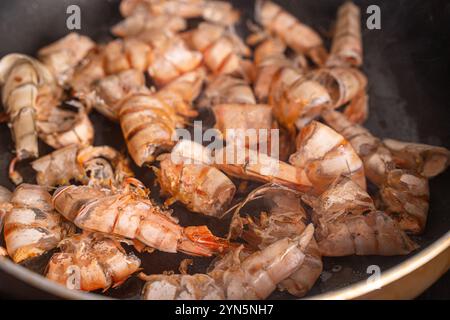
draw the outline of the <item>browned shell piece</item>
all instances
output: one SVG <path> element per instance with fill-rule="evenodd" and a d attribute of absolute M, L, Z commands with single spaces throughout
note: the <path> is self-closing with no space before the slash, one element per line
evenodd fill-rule
<path fill-rule="evenodd" d="M 93 105 L 96 110 L 108 118 L 114 121 L 118 121 L 118 114 L 120 103 L 126 97 L 135 93 L 147 93 L 151 91 L 145 86 L 145 78 L 143 73 L 134 69 L 130 69 L 103 78 L 96 82 L 93 87 L 94 91 L 93 94 L 88 97 L 89 103 Z"/>
<path fill-rule="evenodd" d="M 141 262 L 133 253 L 126 253 L 120 244 L 119 240 L 97 233 L 83 233 L 64 239 L 59 246 L 62 251 L 53 255 L 49 262 L 46 277 L 70 289 L 86 291 L 92 291 L 100 289 L 105 290 L 112 286 L 118 286 L 139 269 Z"/>
<path fill-rule="evenodd" d="M 0 234 L 3 229 L 3 220 L 7 213 L 12 207 L 10 201 L 12 194 L 8 189 L 2 186 L 0 186 Z"/>
<path fill-rule="evenodd" d="M 367 84 L 367 79 L 365 75 L 357 69 L 351 68 L 333 68 L 331 69 L 321 69 L 315 70 L 308 74 L 307 77 L 318 82 L 327 89 L 331 98 L 331 105 L 335 108 L 339 107 L 351 101 L 360 94 L 365 91 Z"/>
<path fill-rule="evenodd" d="M 403 168 L 413 170 L 428 178 L 436 176 L 446 170 L 450 163 L 450 151 L 443 147 L 414 143 L 405 142 L 391 139 L 384 139 L 383 142 L 384 146 L 392 153 L 393 159 L 396 164 L 399 168 Z"/>
<path fill-rule="evenodd" d="M 382 145 L 380 140 L 372 135 L 367 129 L 350 121 L 341 113 L 334 110 L 328 110 L 322 114 L 322 116 L 327 124 L 346 138 L 363 161 L 366 175 L 369 180 L 378 186 L 380 186 L 384 183 L 387 171 L 395 168 L 395 164 L 392 158 L 392 155 L 388 149 Z"/>
<path fill-rule="evenodd" d="M 249 147 L 255 147 L 260 144 L 270 145 L 271 132 L 270 131 L 273 123 L 271 106 L 263 104 L 221 104 L 213 107 L 213 111 L 215 116 L 216 122 L 215 127 L 221 132 L 225 139 L 241 145 L 245 145 Z"/>
<path fill-rule="evenodd" d="M 38 57 L 49 69 L 55 77 L 60 85 L 66 84 L 71 78 L 75 68 L 95 46 L 95 44 L 89 37 L 72 32 L 64 37 L 42 48 L 38 52 Z"/>
<path fill-rule="evenodd" d="M 144 194 L 142 189 L 130 189 L 130 183 L 125 188 L 112 190 L 83 186 L 70 186 L 60 187 L 53 195 L 52 201 L 57 211 L 81 229 L 89 231 L 101 232 L 114 236 L 122 237 L 132 240 L 138 240 L 148 246 L 166 252 L 183 252 L 195 255 L 210 256 L 215 253 L 220 253 L 228 247 L 228 242 L 213 235 L 206 226 L 195 226 L 183 227 L 178 224 L 176 219 L 156 205 Z M 139 188 L 143 184 L 134 179 L 128 179 L 129 182 L 134 181 Z"/>
<path fill-rule="evenodd" d="M 313 219 L 317 225 L 316 236 L 320 250 L 324 256 L 369 255 L 405 255 L 416 249 L 417 245 L 409 238 L 396 222 L 385 213 L 377 210 L 370 196 L 359 186 L 348 178 L 344 178 L 335 183 L 324 193 L 312 201 Z"/>
<path fill-rule="evenodd" d="M 330 54 L 325 65 L 332 67 L 344 67 L 351 66 L 358 67 L 362 65 L 362 48 L 361 25 L 360 19 L 361 19 L 359 7 L 354 4 L 349 0 L 338 8 L 336 27 Z"/>
<path fill-rule="evenodd" d="M 248 83 L 244 80 L 239 78 L 228 75 L 220 75 L 208 84 L 197 104 L 198 108 L 210 108 L 219 104 L 255 104 L 256 102 L 252 89 Z"/>
<path fill-rule="evenodd" d="M 294 16 L 275 3 L 266 0 L 256 1 L 255 12 L 256 20 L 265 28 L 270 32 L 278 36 L 290 47 L 298 53 L 306 53 L 319 65 L 323 65 L 326 60 L 327 54 L 323 46 L 322 40 L 318 33 L 308 26 L 302 23 Z"/>
<path fill-rule="evenodd" d="M 271 151 L 269 154 L 240 146 L 240 148 L 233 144 L 229 144 L 225 147 L 215 151 L 215 166 L 229 175 L 241 179 L 269 183 L 267 182 L 275 183 L 292 188 L 292 189 L 302 191 L 310 191 L 313 187 L 304 169 L 299 168 L 277 159 L 277 155 Z"/>
<path fill-rule="evenodd" d="M 229 74 L 242 71 L 241 58 L 243 56 L 248 56 L 250 52 L 248 47 L 233 33 L 218 25 L 209 23 L 201 23 L 198 27 L 187 34 L 187 40 L 191 47 L 203 53 L 203 60 L 205 64 L 211 71 L 214 75 L 225 74 Z"/>
<path fill-rule="evenodd" d="M 282 238 L 287 237 L 292 238 L 301 234 L 305 230 L 308 217 L 301 203 L 301 194 L 289 188 L 278 185 L 270 184 L 266 184 L 252 191 L 239 205 L 234 212 L 230 228 L 230 237 L 233 239 L 241 237 L 251 245 L 256 248 L 262 249 Z M 312 287 L 322 272 L 322 264 L 321 255 L 316 242 L 313 238 L 305 251 L 305 258 L 303 262 L 296 271 L 278 285 L 279 288 L 299 297 L 304 296 Z M 259 215 L 252 215 L 248 217 L 243 216 L 244 206 L 256 200 L 261 211 Z"/>
<path fill-rule="evenodd" d="M 21 184 L 14 192 L 11 199 L 12 209 L 6 214 L 4 231 L 6 247 L 9 255 L 16 264 L 33 257 L 39 256 L 56 247 L 61 240 L 69 233 L 73 232 L 73 228 L 54 210 L 51 200 L 51 196 L 47 191 L 45 187 L 27 184 Z"/>
<path fill-rule="evenodd" d="M 289 162 L 296 167 L 303 168 L 306 174 L 313 185 L 313 189 L 316 194 L 320 194 L 326 190 L 340 175 L 345 175 L 349 177 L 359 185 L 362 189 L 366 189 L 366 184 L 363 163 L 360 158 L 351 145 L 344 137 L 329 127 L 319 122 L 313 121 L 312 123 L 303 128 L 297 138 L 297 152 L 290 156 Z"/>
<path fill-rule="evenodd" d="M 160 168 L 158 171 L 158 180 L 162 191 L 170 195 L 170 200 L 181 201 L 189 210 L 218 218 L 222 218 L 226 211 L 226 209 L 233 197 L 236 190 L 235 186 L 229 178 L 213 166 L 205 164 L 196 164 L 173 161 L 170 154 L 165 154 L 160 157 Z"/>
<path fill-rule="evenodd" d="M 422 233 L 425 227 L 429 208 L 429 186 L 428 179 L 414 172 L 400 169 L 395 169 L 388 171 L 385 182 L 380 189 L 381 203 L 380 207 L 384 209 L 393 219 L 397 221 L 401 228 L 406 231 L 414 234 L 418 234 Z"/>

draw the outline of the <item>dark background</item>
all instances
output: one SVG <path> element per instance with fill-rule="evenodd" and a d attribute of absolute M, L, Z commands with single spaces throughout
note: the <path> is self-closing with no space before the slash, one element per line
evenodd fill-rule
<path fill-rule="evenodd" d="M 440 145 L 450 148 L 449 114 L 450 110 L 450 1 L 441 0 L 361 0 L 356 2 L 361 8 L 363 21 L 364 61 L 363 69 L 369 78 L 370 116 L 366 125 L 376 136 Z M 81 7 L 81 33 L 89 35 L 96 41 L 105 41 L 109 39 L 109 27 L 120 19 L 117 0 L 0 0 L 0 57 L 11 52 L 20 52 L 33 55 L 41 47 L 67 34 L 66 23 L 66 7 L 75 3 Z M 333 274 L 331 280 L 323 283 L 320 279 L 310 294 L 315 294 L 348 285 L 366 277 L 365 268 L 371 264 L 379 264 L 384 271 L 409 257 L 349 257 L 334 259 L 325 259 L 325 271 Z M 450 229 L 450 194 L 449 190 L 450 172 L 448 171 L 431 181 L 431 196 L 429 218 L 425 234 L 415 239 L 423 249 Z M 287 0 L 278 2 L 303 21 L 318 30 L 329 45 L 329 38 L 338 5 L 344 1 L 338 0 Z M 110 144 L 120 149 L 124 147 L 119 128 L 94 113 L 91 117 L 96 127 L 95 145 Z M 17 297 L 26 298 L 49 297 L 0 273 L 0 297 Z M 13 147 L 7 125 L 0 125 L 0 183 L 12 188 L 6 174 Z M 183 256 L 157 253 L 145 258 L 143 267 L 154 272 L 170 269 L 176 269 Z M 180 206 L 173 207 L 182 224 L 206 224 L 219 233 L 224 230 L 224 223 L 188 213 Z M 448 273 L 419 298 L 425 299 L 450 299 L 450 277 Z M 381 30 L 366 30 L 365 25 L 367 5 L 378 4 L 381 9 Z M 107 294 L 127 298 L 135 298 L 142 284 L 135 279 L 130 279 L 121 287 Z M 244 21 L 252 15 L 253 1 L 232 1 L 238 8 L 245 9 Z M 196 259 L 195 267 L 200 273 L 208 261 Z M 141 170 L 139 177 L 150 182 L 149 174 Z M 41 154 L 46 153 L 50 148 L 40 145 Z M 42 265 L 27 266 L 42 272 Z M 331 272 L 336 265 L 340 267 L 340 272 Z"/>

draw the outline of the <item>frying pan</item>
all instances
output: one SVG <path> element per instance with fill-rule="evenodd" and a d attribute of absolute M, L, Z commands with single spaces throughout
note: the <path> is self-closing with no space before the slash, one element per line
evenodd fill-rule
<path fill-rule="evenodd" d="M 444 0 L 440 1 L 401 0 L 393 1 L 360 0 L 355 3 L 361 6 L 364 48 L 364 71 L 369 78 L 370 116 L 365 126 L 378 136 L 450 147 L 449 115 L 450 87 L 450 3 Z M 430 181 L 431 195 L 430 208 L 426 230 L 420 237 L 413 238 L 421 245 L 420 249 L 407 256 L 389 257 L 368 256 L 360 257 L 324 258 L 324 273 L 306 298 L 412 298 L 418 295 L 450 268 L 450 188 L 450 170 Z M 69 5 L 78 5 L 81 10 L 81 32 L 98 41 L 110 40 L 109 27 L 121 19 L 118 10 L 119 0 L 1 0 L 0 5 L 0 57 L 12 52 L 18 52 L 34 55 L 39 48 L 63 36 L 69 32 L 66 26 L 66 10 Z M 43 256 L 19 266 L 5 259 L 0 259 L 0 294 L 20 298 L 104 298 L 99 295 L 70 291 L 41 277 L 51 252 Z M 277 2 L 322 34 L 328 45 L 330 32 L 340 0 L 286 0 Z M 109 144 L 120 150 L 126 149 L 118 126 L 93 112 L 90 116 L 96 128 L 95 145 Z M 141 256 L 146 273 L 160 273 L 165 270 L 177 270 L 180 261 L 188 256 L 157 252 Z M 0 184 L 13 189 L 12 185 L 7 176 L 7 168 L 12 156 L 13 145 L 9 130 L 5 124 L 0 124 Z M 187 212 L 182 206 L 174 205 L 175 214 L 183 225 L 195 225 L 206 224 L 218 235 L 225 235 L 227 223 Z M 134 276 L 120 287 L 106 292 L 106 297 L 130 299 L 138 298 L 143 283 Z M 375 4 L 381 8 L 381 30 L 366 29 L 366 7 Z M 252 16 L 254 1 L 232 1 L 235 6 L 243 12 L 243 23 L 237 28 L 239 33 L 244 34 L 245 20 Z M 381 279 L 382 288 L 378 290 L 371 287 L 364 280 L 368 278 L 367 267 L 377 265 L 382 272 Z M 191 272 L 204 272 L 211 259 L 195 258 Z M 149 170 L 135 168 L 138 177 L 151 186 L 153 178 Z M 25 162 L 19 168 L 29 182 L 33 182 L 33 174 Z M 282 293 L 274 293 L 270 298 L 283 299 L 292 297 Z M 41 143 L 40 154 L 48 153 L 50 149 Z"/>

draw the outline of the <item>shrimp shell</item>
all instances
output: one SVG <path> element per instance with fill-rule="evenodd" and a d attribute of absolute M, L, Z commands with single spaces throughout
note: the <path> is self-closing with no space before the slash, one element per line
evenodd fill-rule
<path fill-rule="evenodd" d="M 271 59 L 278 58 L 282 59 L 289 64 L 290 64 L 288 59 L 284 55 L 286 48 L 285 44 L 280 38 L 276 37 L 268 37 L 258 44 L 254 51 L 253 57 L 255 65 L 260 66 L 266 64 L 268 59 L 273 58 Z"/>
<path fill-rule="evenodd" d="M 18 160 L 37 157 L 38 153 L 36 117 L 41 99 L 46 102 L 48 94 L 52 95 L 56 87 L 53 76 L 47 68 L 38 61 L 25 55 L 19 54 L 10 54 L 0 59 L 0 85 L 2 85 L 2 102 L 6 111 L 9 116 L 13 138 L 15 142 L 15 147 Z"/>
<path fill-rule="evenodd" d="M 221 300 L 225 299 L 223 290 L 216 282 L 213 278 L 205 274 L 198 274 L 190 275 L 186 274 L 182 275 L 174 274 L 176 275 L 140 275 L 140 278 L 146 282 L 142 291 L 142 298 L 146 300 Z"/>
<path fill-rule="evenodd" d="M 292 238 L 302 234 L 306 227 L 307 215 L 301 204 L 301 195 L 294 190 L 281 186 L 268 184 L 260 187 L 252 191 L 239 205 L 234 212 L 230 228 L 230 232 L 229 236 L 234 239 L 240 236 L 253 246 L 262 249 L 282 238 L 287 237 Z M 304 296 L 312 287 L 322 272 L 322 266 L 321 255 L 316 242 L 313 237 L 310 243 L 305 250 L 305 258 L 303 262 L 296 271 L 278 285 L 279 288 L 299 297 Z M 240 212 L 245 205 L 256 200 L 262 201 L 265 210 L 260 213 L 259 218 L 250 217 L 246 218 L 241 216 Z"/>
<path fill-rule="evenodd" d="M 211 70 L 214 75 L 225 74 L 229 74 L 238 72 L 242 72 L 241 67 L 241 56 L 248 56 L 250 52 L 249 48 L 233 33 L 218 25 L 207 23 L 201 23 L 198 27 L 187 34 L 188 39 L 187 40 L 191 47 L 203 53 L 203 59 L 206 66 Z"/>
<path fill-rule="evenodd" d="M 228 26 L 232 26 L 234 24 L 238 21 L 240 16 L 238 11 L 234 10 L 233 6 L 229 3 L 225 1 L 203 1 L 202 17 L 207 21 Z"/>
<path fill-rule="evenodd" d="M 120 6 L 120 11 L 122 15 L 126 17 L 138 13 L 145 13 L 155 15 L 157 16 L 162 15 L 177 16 L 185 18 L 197 18 L 201 17 L 206 20 L 217 24 L 230 25 L 234 24 L 239 18 L 239 13 L 234 9 L 230 3 L 223 1 L 189 0 L 122 0 Z"/>
<path fill-rule="evenodd" d="M 319 122 L 314 121 L 302 129 L 297 138 L 297 152 L 290 156 L 289 162 L 295 166 L 304 169 L 306 174 L 313 185 L 313 192 L 318 195 L 325 191 L 342 174 L 346 175 L 358 184 L 362 189 L 366 189 L 364 166 L 362 161 L 351 145 L 345 138 L 329 127 Z"/>
<path fill-rule="evenodd" d="M 84 186 L 72 186 L 60 187 L 53 195 L 53 202 L 57 211 L 80 228 L 87 231 L 94 231 L 140 241 L 148 246 L 162 251 L 175 253 L 179 251 L 195 255 L 209 256 L 215 253 L 223 252 L 229 244 L 224 240 L 213 236 L 206 226 L 184 227 L 179 226 L 174 218 L 167 212 L 163 211 L 146 198 L 128 189 L 120 189 L 114 192 L 104 189 L 93 188 Z"/>
<path fill-rule="evenodd" d="M 318 82 L 305 77 L 305 71 L 298 68 L 288 59 L 284 55 L 282 50 L 277 50 L 277 43 L 280 41 L 276 38 L 269 38 L 258 46 L 256 50 L 258 62 L 257 65 L 257 73 L 255 83 L 255 94 L 259 101 L 266 101 L 273 106 L 273 113 L 278 122 L 285 127 L 292 133 L 295 129 L 294 125 L 300 128 L 313 118 L 318 116 L 323 108 L 329 107 L 331 99 L 328 92 L 325 87 Z"/>
<path fill-rule="evenodd" d="M 144 85 L 144 81 L 143 76 L 138 74 L 147 70 L 153 59 L 153 51 L 150 45 L 138 39 L 132 38 L 128 39 L 117 39 L 110 42 L 91 51 L 83 61 L 76 68 L 73 75 L 68 84 L 71 86 L 74 96 L 78 98 L 85 103 L 88 110 L 92 107 L 98 105 L 100 111 L 104 111 L 109 115 L 111 113 L 104 104 L 110 100 L 114 102 L 118 99 L 118 94 L 113 95 L 112 90 L 119 89 L 121 94 L 127 93 L 137 88 L 140 84 Z M 104 79 L 108 74 L 113 76 Z M 125 85 L 124 81 L 131 81 Z M 133 69 L 136 71 L 129 71 Z"/>
<path fill-rule="evenodd" d="M 288 75 L 286 80 L 286 73 L 292 73 L 291 69 L 281 69 L 279 73 L 274 76 L 276 80 L 272 82 L 269 94 L 269 104 L 274 107 L 274 116 L 282 125 L 292 131 L 294 130 L 294 124 L 300 129 L 307 123 L 314 118 L 320 115 L 322 109 L 329 107 L 330 101 L 330 97 L 328 92 L 318 81 L 308 80 L 303 77 Z"/>
<path fill-rule="evenodd" d="M 259 102 L 266 102 L 268 99 L 272 84 L 274 82 L 276 75 L 281 74 L 283 69 L 287 69 L 287 72 L 293 77 L 291 83 L 301 76 L 302 70 L 296 67 L 293 62 L 284 55 L 284 52 L 286 48 L 285 44 L 277 37 L 268 37 L 258 44 L 254 52 L 254 61 L 256 69 L 256 75 L 254 85 L 255 94 Z"/>
<path fill-rule="evenodd" d="M 141 276 L 141 279 L 148 281 L 143 288 L 143 299 L 192 299 L 199 300 L 226 299 L 230 300 L 253 299 L 265 299 L 274 291 L 279 283 L 295 271 L 305 258 L 304 252 L 313 237 L 314 229 L 310 224 L 301 235 L 293 239 L 285 238 L 277 241 L 263 249 L 250 254 L 243 251 L 243 245 L 233 250 L 210 266 L 212 270 L 207 274 L 183 275 L 161 275 Z"/>
<path fill-rule="evenodd" d="M 75 68 L 95 46 L 95 44 L 89 37 L 81 35 L 72 31 L 71 33 L 47 46 L 41 48 L 38 52 L 39 59 L 46 65 L 56 78 L 59 85 L 64 85 L 69 81 L 73 74 Z"/>
<path fill-rule="evenodd" d="M 88 116 L 84 106 L 79 106 L 77 112 L 65 110 L 55 106 L 47 110 L 38 113 L 36 125 L 38 130 L 39 136 L 45 143 L 56 149 L 58 149 L 72 144 L 83 145 L 88 145 L 93 143 L 94 137 L 94 127 Z"/>
<path fill-rule="evenodd" d="M 76 162 L 76 158 L 78 150 L 78 146 L 74 145 L 70 145 L 68 146 L 57 150 L 36 160 L 31 163 L 33 169 L 37 172 L 36 176 L 36 180 L 39 185 L 46 186 L 54 186 L 68 183 L 72 179 L 81 177 L 83 174 L 81 166 Z"/>
<path fill-rule="evenodd" d="M 61 216 L 53 209 L 51 202 L 51 196 L 44 187 L 27 184 L 21 184 L 14 192 L 11 199 L 12 209 L 6 214 L 5 221 L 4 231 L 6 247 L 9 255 L 16 264 L 30 258 L 41 255 L 57 246 L 60 241 L 68 234 L 73 232 L 72 226 L 63 220 Z"/>
<path fill-rule="evenodd" d="M 120 2 L 119 9 L 120 12 L 123 17 L 127 17 L 133 14 L 140 12 L 146 12 L 146 11 L 151 9 L 150 5 L 152 0 L 148 1 L 149 0 L 123 0 Z"/>
<path fill-rule="evenodd" d="M 130 69 L 103 78 L 94 84 L 94 93 L 88 97 L 89 104 L 93 105 L 96 110 L 111 120 L 118 121 L 118 111 L 121 101 L 128 96 L 135 93 L 150 93 L 150 90 L 145 85 L 145 78 L 142 72 L 134 69 Z"/>
<path fill-rule="evenodd" d="M 262 0 L 257 0 L 255 6 L 255 17 L 258 22 L 271 33 L 281 38 L 290 48 L 299 53 L 305 53 L 311 57 L 317 65 L 321 66 L 325 63 L 327 54 L 320 37 L 312 28 L 302 23 L 294 16 L 278 5 L 270 1 Z"/>
<path fill-rule="evenodd" d="M 149 66 L 153 58 L 153 51 L 151 46 L 137 39 L 132 38 L 123 40 L 119 39 L 110 42 L 92 51 L 75 70 L 74 74 L 68 85 L 72 86 L 73 95 L 79 99 L 85 104 L 88 111 L 93 107 L 113 121 L 117 121 L 116 109 L 121 99 L 132 93 L 149 91 L 145 86 L 145 79 L 143 73 Z"/>
<path fill-rule="evenodd" d="M 363 94 L 367 85 L 367 79 L 365 75 L 357 69 L 351 68 L 334 68 L 330 69 L 320 69 L 310 72 L 307 76 L 307 78 L 318 82 L 327 89 L 331 98 L 331 104 L 333 108 L 337 108 L 347 103 Z M 359 103 L 365 102 L 363 101 Z"/>
<path fill-rule="evenodd" d="M 134 14 L 129 16 L 111 28 L 112 34 L 123 38 L 127 38 L 147 36 L 146 34 L 168 30 L 173 32 L 177 32 L 185 29 L 187 25 L 185 20 L 181 17 L 172 15 L 154 15 L 144 12 L 137 12 Z"/>
<path fill-rule="evenodd" d="M 364 91 L 360 91 L 359 93 L 355 95 L 343 112 L 348 119 L 350 121 L 357 124 L 363 124 L 367 119 L 369 115 L 369 100 L 368 96 Z"/>
<path fill-rule="evenodd" d="M 282 56 L 277 57 L 272 57 L 265 59 L 263 64 L 257 65 L 257 71 L 254 86 L 255 95 L 260 103 L 268 101 L 271 89 L 272 83 L 276 75 L 282 72 L 281 69 L 286 68 L 293 68 L 293 67 L 289 60 Z"/>
<path fill-rule="evenodd" d="M 83 184 L 98 185 L 108 187 L 112 185 L 117 187 L 120 186 L 126 177 L 131 177 L 133 174 L 125 158 L 117 151 L 109 146 L 87 147 L 82 147 L 75 145 L 71 145 L 57 150 L 32 162 L 33 169 L 37 172 L 36 176 L 37 184 L 45 186 L 53 186 L 69 184 L 72 179 L 82 182 Z"/>
<path fill-rule="evenodd" d="M 4 57 L 0 63 L 0 83 L 4 83 L 2 94 L 2 98 L 11 123 L 13 138 L 16 144 L 16 156 L 10 166 L 9 175 L 14 184 L 20 184 L 23 179 L 14 168 L 15 162 L 28 158 L 34 158 L 38 156 L 37 136 L 52 147 L 57 148 L 73 143 L 90 143 L 93 138 L 93 127 L 82 106 L 79 107 L 78 114 L 60 109 L 57 106 L 61 97 L 61 88 L 57 87 L 54 78 L 50 72 L 44 65 L 30 57 L 18 54 L 11 54 Z"/>
<path fill-rule="evenodd" d="M 11 210 L 12 206 L 10 202 L 12 194 L 8 189 L 2 186 L 0 186 L 0 234 L 3 229 L 3 220 L 7 213 Z"/>
<path fill-rule="evenodd" d="M 395 164 L 393 160 L 392 155 L 388 149 L 382 145 L 380 140 L 372 135 L 369 131 L 360 125 L 352 123 L 342 114 L 333 110 L 326 110 L 322 115 L 326 123 L 346 138 L 351 144 L 356 152 L 361 158 L 364 163 L 365 173 L 368 179 L 376 185 L 379 186 L 383 184 L 388 171 L 395 168 Z"/>
<path fill-rule="evenodd" d="M 104 67 L 106 74 L 115 74 L 132 68 L 142 72 L 146 70 L 151 63 L 153 58 L 153 51 L 150 45 L 138 39 L 131 38 L 129 39 L 117 39 L 110 42 L 100 51 L 103 56 L 104 62 Z"/>
<path fill-rule="evenodd" d="M 207 86 L 197 104 L 200 109 L 206 108 L 210 108 L 216 105 L 223 104 L 257 104 L 251 86 L 244 80 L 228 75 L 219 75 L 211 82 Z"/>
<path fill-rule="evenodd" d="M 157 86 L 161 87 L 189 72 L 193 71 L 201 65 L 203 57 L 201 53 L 197 51 L 189 49 L 182 38 L 167 31 L 164 35 L 150 41 L 153 52 L 153 57 L 147 71 L 154 81 Z"/>
<path fill-rule="evenodd" d="M 242 246 L 230 252 L 224 257 L 212 266 L 213 270 L 208 273 L 221 284 L 226 294 L 226 299 L 265 299 L 276 289 L 278 284 L 293 274 L 304 261 L 305 257 L 305 250 L 313 239 L 314 227 L 309 225 L 302 234 L 293 238 L 283 238 L 249 255 L 242 254 Z"/>
<path fill-rule="evenodd" d="M 137 165 L 141 166 L 145 163 L 150 163 L 154 161 L 158 153 L 162 150 L 169 150 L 175 143 L 174 135 L 176 128 L 183 127 L 186 117 L 191 117 L 196 114 L 191 108 L 190 103 L 199 93 L 203 79 L 204 73 L 199 70 L 191 73 L 188 73 L 177 79 L 153 95 L 147 94 L 135 94 L 130 96 L 123 100 L 120 107 L 119 116 L 122 132 L 126 141 L 129 153 Z"/>
<path fill-rule="evenodd" d="M 426 223 L 429 206 L 429 186 L 427 178 L 410 171 L 398 169 L 388 171 L 385 182 L 380 188 L 380 196 L 382 202 L 380 206 L 383 209 L 395 219 L 402 229 L 414 234 L 419 234 L 424 230 Z"/>
<path fill-rule="evenodd" d="M 109 73 L 113 73 L 112 70 L 121 71 L 126 69 L 127 60 L 139 70 L 145 68 L 156 85 L 160 88 L 184 74 L 193 71 L 201 65 L 203 57 L 201 53 L 197 51 L 189 49 L 183 39 L 169 30 L 162 29 L 157 32 L 145 33 L 141 33 L 136 39 L 124 39 L 125 43 L 130 42 L 128 46 L 130 52 L 125 56 L 119 50 L 116 54 L 117 58 L 111 60 Z M 118 70 L 118 62 L 120 62 L 124 65 Z"/>
<path fill-rule="evenodd" d="M 46 277 L 71 289 L 90 291 L 101 289 L 105 290 L 112 286 L 116 287 L 122 283 L 130 276 L 139 269 L 141 262 L 133 253 L 127 254 L 120 244 L 118 240 L 98 233 L 83 233 L 64 239 L 59 245 L 61 252 L 54 254 L 49 261 Z"/>
<path fill-rule="evenodd" d="M 325 64 L 330 67 L 344 67 L 351 66 L 358 67 L 362 65 L 362 47 L 361 26 L 360 19 L 361 19 L 359 7 L 354 4 L 349 0 L 339 7 L 337 15 L 336 31 L 334 36 L 330 54 Z"/>
<path fill-rule="evenodd" d="M 268 143 L 270 142 L 270 131 L 273 125 L 272 112 L 272 107 L 264 104 L 221 104 L 213 107 L 213 110 L 216 122 L 215 126 L 222 134 L 226 140 L 230 140 L 234 143 L 252 148 L 257 147 L 259 142 Z M 244 137 L 239 136 L 239 132 L 249 133 Z M 254 133 L 252 137 L 251 131 Z"/>
<path fill-rule="evenodd" d="M 366 129 L 359 125 L 351 123 L 346 117 L 339 112 L 328 110 L 322 114 L 325 121 L 348 138 L 353 147 L 363 161 L 366 174 L 370 181 L 380 188 L 381 203 L 380 207 L 394 219 L 397 220 L 402 229 L 415 234 L 421 233 L 425 225 L 428 209 L 429 193 L 428 180 L 416 172 L 405 169 L 398 169 L 392 154 L 389 149 L 385 147 L 379 139 L 375 137 Z"/>
<path fill-rule="evenodd" d="M 404 232 L 396 222 L 383 212 L 376 210 L 373 202 L 369 195 L 354 182 L 346 177 L 335 183 L 317 199 L 306 201 L 313 204 L 313 219 L 317 225 L 316 236 L 320 250 L 324 256 L 369 255 L 406 255 L 418 247 Z"/>
<path fill-rule="evenodd" d="M 84 102 L 88 112 L 93 107 L 91 102 L 95 97 L 95 93 L 92 93 L 92 84 L 106 76 L 106 73 L 104 69 L 104 58 L 101 48 L 97 48 L 91 51 L 75 69 L 72 78 L 68 81 L 68 85 L 71 87 L 73 96 Z"/>
<path fill-rule="evenodd" d="M 215 151 L 215 166 L 229 175 L 241 179 L 269 183 L 275 183 L 292 188 L 292 189 L 304 192 L 310 191 L 313 187 L 303 168 L 298 168 L 279 160 L 264 153 L 232 144 L 227 144 L 227 146 L 221 149 Z"/>
<path fill-rule="evenodd" d="M 413 170 L 428 178 L 434 177 L 445 171 L 450 164 L 450 152 L 448 149 L 441 147 L 415 143 L 411 143 L 390 139 L 384 139 L 383 144 L 392 154 L 393 160 L 399 168 L 403 168 Z"/>
<path fill-rule="evenodd" d="M 163 192 L 171 195 L 170 202 L 180 200 L 189 210 L 218 218 L 222 218 L 226 212 L 225 210 L 233 198 L 236 188 L 229 178 L 213 166 L 202 164 L 188 164 L 173 162 L 171 154 L 164 154 L 158 158 L 160 162 L 160 168 L 157 172 L 158 181 Z"/>
<path fill-rule="evenodd" d="M 176 143 L 172 138 L 175 133 L 175 129 L 182 126 L 183 122 L 183 118 L 177 115 L 174 109 L 153 95 L 135 94 L 123 101 L 119 113 L 119 117 L 122 130 L 127 146 L 129 152 L 134 161 L 139 167 L 146 163 L 152 163 L 160 150 L 168 150 Z"/>

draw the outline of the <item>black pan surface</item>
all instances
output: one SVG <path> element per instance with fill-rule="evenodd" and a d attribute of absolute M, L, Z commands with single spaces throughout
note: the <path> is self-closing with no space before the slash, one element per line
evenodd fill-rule
<path fill-rule="evenodd" d="M 450 148 L 449 114 L 450 110 L 450 2 L 443 0 L 424 1 L 416 0 L 356 0 L 356 4 L 360 5 L 363 19 L 364 63 L 363 69 L 369 80 L 370 116 L 365 126 L 378 136 L 439 145 Z M 66 7 L 75 4 L 81 8 L 81 33 L 90 36 L 97 41 L 110 40 L 109 27 L 121 19 L 118 10 L 118 0 L 1 0 L 0 5 L 0 57 L 12 52 L 18 52 L 34 55 L 39 48 L 69 33 L 66 27 Z M 312 295 L 343 287 L 368 277 L 367 266 L 377 265 L 384 271 L 405 260 L 409 256 L 393 257 L 355 257 L 325 258 L 324 273 L 308 295 Z M 431 199 L 429 217 L 425 233 L 415 239 L 423 249 L 450 230 L 450 192 L 448 188 L 450 181 L 450 170 L 431 181 Z M 305 22 L 319 31 L 328 42 L 337 8 L 343 1 L 339 0 L 282 0 L 276 1 Z M 109 144 L 121 150 L 126 150 L 119 127 L 94 112 L 90 116 L 96 128 L 95 145 Z M 160 273 L 167 270 L 177 271 L 179 262 L 188 256 L 157 252 L 140 256 L 146 273 Z M 225 235 L 229 220 L 221 221 L 190 213 L 177 203 L 173 208 L 182 225 L 195 225 L 206 224 L 218 235 Z M 7 176 L 7 168 L 12 156 L 13 145 L 7 124 L 0 124 L 0 184 L 13 189 L 12 185 Z M 49 295 L 29 287 L 10 276 L 0 273 L 0 292 L 23 298 L 49 297 Z M 108 296 L 129 299 L 138 297 L 143 283 L 134 276 L 120 287 L 106 292 Z M 377 4 L 381 9 L 381 30 L 368 30 L 365 26 L 367 5 Z M 253 15 L 253 1 L 232 1 L 235 6 L 243 11 L 243 22 Z M 40 259 L 26 263 L 26 267 L 42 273 L 50 253 Z M 204 272 L 211 259 L 194 258 L 194 264 L 190 272 Z M 135 168 L 138 176 L 149 186 L 153 185 L 153 177 L 149 170 Z M 28 165 L 24 162 L 19 168 L 28 182 L 33 182 L 34 177 Z M 276 299 L 293 298 L 283 293 L 275 293 L 270 297 Z M 40 154 L 48 153 L 51 149 L 41 143 Z M 244 35 L 245 22 L 237 30 Z"/>

